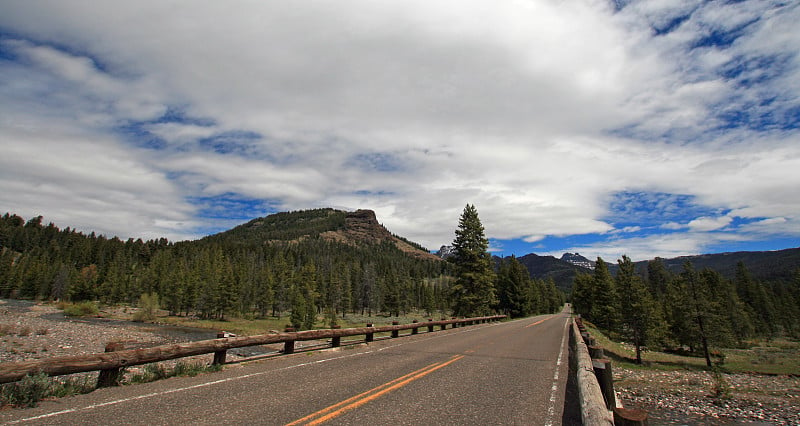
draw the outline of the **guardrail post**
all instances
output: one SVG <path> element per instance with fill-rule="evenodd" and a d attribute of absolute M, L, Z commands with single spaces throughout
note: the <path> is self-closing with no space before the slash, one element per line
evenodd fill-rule
<path fill-rule="evenodd" d="M 446 324 L 441 324 L 440 328 L 442 329 L 440 330 L 446 330 Z M 445 318 L 440 319 L 443 321 L 444 321 L 447 319 Z"/>
<path fill-rule="evenodd" d="M 392 330 L 391 333 L 391 337 L 394 338 L 398 338 L 399 336 L 399 330 Z M 397 321 L 392 321 L 392 325 L 395 326 L 395 325 L 399 325 L 399 322 Z"/>
<path fill-rule="evenodd" d="M 599 359 L 604 358 L 604 351 L 602 347 L 600 346 L 594 345 L 596 346 L 587 346 L 590 356 L 593 359 Z"/>
<path fill-rule="evenodd" d="M 365 333 L 365 341 L 368 343 L 373 341 L 374 339 L 374 333 L 369 332 L 371 333 Z M 371 323 L 367 323 L 366 326 L 369 327 L 373 327 L 373 324 Z"/>
<path fill-rule="evenodd" d="M 452 327 L 453 328 L 457 328 L 459 327 L 459 323 L 457 322 L 453 322 Z M 457 320 L 457 318 L 455 317 L 450 318 L 453 320 Z"/>
<path fill-rule="evenodd" d="M 648 413 L 643 410 L 636 409 L 614 408 L 614 422 L 615 426 L 646 426 L 648 423 Z"/>
<path fill-rule="evenodd" d="M 225 349 L 220 351 L 216 351 L 213 358 L 212 365 L 220 365 L 225 364 L 227 351 Z M 217 338 L 224 338 L 228 337 L 227 333 L 223 331 L 217 332 Z"/>
<path fill-rule="evenodd" d="M 289 341 L 284 342 L 284 349 L 283 353 L 286 354 L 290 354 L 294 353 L 295 345 L 295 340 L 291 340 Z M 285 328 L 285 332 L 294 332 L 296 331 L 294 327 L 290 326 L 286 326 Z"/>
<path fill-rule="evenodd" d="M 112 368 L 110 369 L 100 370 L 96 386 L 98 388 L 109 387 L 118 385 L 122 375 L 122 368 Z M 125 342 L 109 342 L 105 347 L 105 351 L 106 353 L 118 351 L 125 349 Z"/>
<path fill-rule="evenodd" d="M 339 336 L 333 336 L 331 339 L 331 346 L 334 347 L 340 347 L 341 343 L 341 337 Z M 339 325 L 335 325 L 331 326 L 331 329 L 339 329 L 342 327 Z"/>
<path fill-rule="evenodd" d="M 414 327 L 416 328 L 412 328 L 412 330 L 411 334 L 414 335 L 418 334 L 418 328 Z M 419 322 L 417 320 L 414 320 L 411 322 L 415 324 Z"/>
<path fill-rule="evenodd" d="M 433 332 L 434 330 L 434 325 L 430 324 L 434 321 L 433 320 L 431 317 L 430 319 L 428 319 L 427 331 L 429 332 Z"/>
<path fill-rule="evenodd" d="M 613 381 L 613 374 L 610 360 L 604 358 L 602 359 L 593 359 L 592 362 L 593 368 L 605 400 L 607 409 L 612 410 L 616 405 Z"/>

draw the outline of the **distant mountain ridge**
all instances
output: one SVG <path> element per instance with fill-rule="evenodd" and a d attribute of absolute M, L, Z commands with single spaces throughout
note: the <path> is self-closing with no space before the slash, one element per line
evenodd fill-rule
<path fill-rule="evenodd" d="M 542 256 L 534 254 L 527 254 L 516 259 L 527 268 L 531 278 L 548 280 L 553 278 L 556 287 L 566 292 L 571 291 L 572 286 L 575 276 L 579 273 L 592 273 L 591 269 L 573 264 L 567 261 L 556 258 L 552 256 Z"/>
<path fill-rule="evenodd" d="M 686 262 L 690 262 L 697 271 L 707 268 L 717 271 L 728 279 L 734 278 L 737 264 L 743 262 L 754 279 L 766 282 L 790 282 L 800 270 L 800 247 L 782 250 L 757 252 L 749 251 L 694 255 L 665 259 L 660 259 L 668 270 L 674 273 L 679 273 Z M 648 261 L 635 262 L 636 270 L 642 273 L 646 272 Z"/>
<path fill-rule="evenodd" d="M 757 252 L 737 252 L 683 256 L 669 259 L 659 258 L 668 270 L 676 274 L 681 272 L 685 263 L 690 261 L 696 271 L 708 268 L 716 271 L 730 279 L 734 278 L 737 263 L 743 262 L 754 280 L 765 282 L 791 282 L 800 271 L 800 247 L 782 250 Z M 528 270 L 532 279 L 553 279 L 557 287 L 567 292 L 571 291 L 575 276 L 579 273 L 592 274 L 595 263 L 577 253 L 564 253 L 560 259 L 554 257 L 529 254 L 517 258 Z M 635 262 L 636 271 L 645 276 L 649 260 Z M 616 260 L 606 259 L 611 274 L 616 274 L 617 268 Z"/>

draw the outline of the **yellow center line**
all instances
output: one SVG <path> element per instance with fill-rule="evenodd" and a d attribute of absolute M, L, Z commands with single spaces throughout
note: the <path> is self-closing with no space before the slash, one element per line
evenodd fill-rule
<path fill-rule="evenodd" d="M 549 317 L 538 321 L 534 323 L 525 326 L 525 328 L 529 328 L 530 327 L 535 326 L 542 323 L 546 321 L 557 317 L 557 315 L 553 315 Z"/>
<path fill-rule="evenodd" d="M 392 391 L 400 388 L 410 383 L 452 363 L 464 357 L 464 355 L 457 355 L 446 361 L 432 364 L 388 382 L 360 394 L 352 397 L 302 418 L 288 424 L 286 426 L 307 425 L 317 425 L 337 417 L 348 411 L 352 410 L 380 397 Z"/>

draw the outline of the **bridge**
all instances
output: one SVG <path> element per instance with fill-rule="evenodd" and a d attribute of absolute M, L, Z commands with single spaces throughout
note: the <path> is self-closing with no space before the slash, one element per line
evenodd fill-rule
<path fill-rule="evenodd" d="M 561 313 L 503 322 L 483 322 L 473 325 L 404 335 L 400 338 L 376 339 L 366 344 L 347 345 L 320 351 L 312 351 L 229 365 L 221 372 L 191 377 L 179 377 L 139 385 L 101 388 L 89 394 L 43 402 L 36 408 L 13 410 L 0 413 L 0 424 L 250 424 L 281 425 L 342 424 L 437 424 L 441 425 L 492 424 L 546 425 L 579 424 L 586 410 L 576 382 L 576 374 L 569 374 L 569 344 L 573 326 L 567 310 Z M 418 325 L 425 331 L 425 322 Z"/>

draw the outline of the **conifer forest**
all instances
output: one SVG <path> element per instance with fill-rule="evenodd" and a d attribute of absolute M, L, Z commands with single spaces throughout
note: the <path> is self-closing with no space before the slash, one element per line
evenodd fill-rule
<path fill-rule="evenodd" d="M 157 295 L 161 307 L 172 315 L 195 316 L 200 318 L 255 317 L 290 315 L 292 323 L 300 328 L 311 328 L 318 317 L 333 318 L 351 313 L 399 315 L 414 311 L 432 315 L 449 315 L 453 312 L 451 288 L 455 279 L 453 262 L 409 256 L 390 243 L 336 241 L 320 235 L 344 227 L 344 213 L 328 209 L 275 214 L 230 230 L 194 241 L 172 242 L 162 239 L 152 240 L 108 238 L 94 233 L 84 234 L 68 227 L 61 229 L 52 223 L 44 224 L 42 216 L 27 220 L 10 212 L 0 218 L 0 297 L 52 301 L 95 301 L 107 305 L 124 304 L 135 305 L 143 295 Z M 564 295 L 550 283 L 530 279 L 527 275 L 513 278 L 516 291 L 524 293 L 511 309 L 499 301 L 492 305 L 492 310 L 520 315 L 555 311 L 563 302 Z"/>

